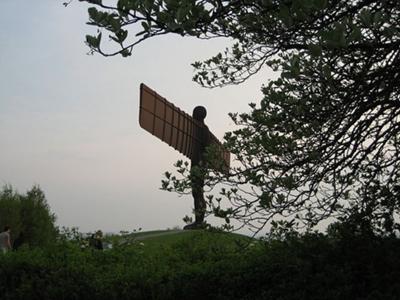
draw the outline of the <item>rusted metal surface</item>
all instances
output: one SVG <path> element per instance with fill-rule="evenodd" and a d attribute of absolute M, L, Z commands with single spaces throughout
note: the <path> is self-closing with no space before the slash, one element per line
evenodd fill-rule
<path fill-rule="evenodd" d="M 223 146 L 220 142 L 208 129 L 203 123 L 196 120 L 191 116 L 174 105 L 145 85 L 141 83 L 140 90 L 140 99 L 139 122 L 142 128 L 154 135 L 192 160 L 196 159 L 202 153 L 198 153 L 198 149 L 202 149 L 204 144 L 211 145 L 217 150 L 218 154 L 224 162 L 224 169 L 229 171 L 230 159 L 230 154 Z M 200 131 L 204 134 L 199 134 Z"/>

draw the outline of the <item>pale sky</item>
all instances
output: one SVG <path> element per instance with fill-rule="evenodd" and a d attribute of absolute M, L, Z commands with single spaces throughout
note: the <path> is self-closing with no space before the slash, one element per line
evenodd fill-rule
<path fill-rule="evenodd" d="M 102 230 L 107 231 L 132 230 L 140 227 L 144 230 L 161 229 L 184 225 L 182 218 L 191 214 L 193 203 L 191 196 L 182 197 L 160 190 L 162 173 L 173 170 L 173 163 L 184 157 L 175 150 L 140 128 L 138 123 L 139 85 L 143 82 L 190 115 L 196 105 L 206 106 L 208 113 L 205 122 L 216 136 L 222 140 L 224 132 L 235 128 L 227 113 L 247 111 L 249 102 L 258 102 L 261 98 L 260 87 L 271 77 L 266 70 L 242 85 L 215 89 L 205 89 L 192 82 L 193 70 L 189 63 L 208 58 L 230 44 L 228 40 L 202 41 L 170 35 L 149 40 L 135 49 L 132 58 L 115 57 L 109 58 L 87 55 L 88 49 L 84 42 L 86 34 L 94 33 L 96 29 L 85 24 L 87 20 L 86 7 L 76 0 L 66 9 L 62 4 L 63 0 L 0 0 L 0 185 L 10 184 L 22 194 L 36 183 L 43 189 L 51 209 L 57 215 L 57 226 L 76 226 L 82 231 Z"/>

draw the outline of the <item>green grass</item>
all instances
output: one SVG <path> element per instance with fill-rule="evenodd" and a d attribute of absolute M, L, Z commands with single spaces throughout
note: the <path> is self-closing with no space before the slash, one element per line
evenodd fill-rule
<path fill-rule="evenodd" d="M 141 245 L 145 249 L 161 247 L 173 247 L 178 244 L 193 243 L 197 243 L 201 240 L 207 240 L 210 246 L 215 246 L 219 244 L 224 245 L 224 247 L 229 247 L 233 249 L 242 248 L 255 241 L 255 240 L 247 236 L 235 233 L 220 232 L 216 232 L 204 230 L 172 230 L 160 230 L 137 232 L 125 235 L 115 235 L 108 238 L 114 244 L 124 244 L 124 241 L 129 241 L 130 244 L 136 243 Z"/>

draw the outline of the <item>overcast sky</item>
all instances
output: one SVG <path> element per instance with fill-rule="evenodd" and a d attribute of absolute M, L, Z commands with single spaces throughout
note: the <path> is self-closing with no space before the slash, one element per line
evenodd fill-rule
<path fill-rule="evenodd" d="M 141 227 L 145 230 L 162 229 L 184 225 L 182 219 L 186 214 L 191 214 L 193 202 L 190 196 L 182 197 L 159 190 L 163 172 L 173 169 L 172 164 L 183 156 L 138 126 L 139 84 L 143 82 L 182 109 L 190 114 L 196 105 L 204 105 L 208 111 L 206 123 L 216 136 L 221 139 L 226 131 L 234 129 L 227 113 L 248 111 L 248 103 L 259 101 L 261 97 L 260 86 L 268 81 L 269 74 L 265 71 L 242 85 L 215 89 L 205 89 L 192 82 L 193 70 L 189 63 L 209 57 L 230 44 L 227 40 L 202 41 L 174 36 L 168 36 L 152 39 L 137 47 L 130 58 L 105 58 L 98 55 L 87 55 L 88 49 L 84 42 L 85 34 L 94 33 L 96 29 L 85 24 L 87 17 L 86 7 L 76 0 L 66 9 L 62 4 L 62 0 L 29 1 L 25 0 L 0 0 L 0 185 L 10 184 L 22 194 L 36 183 L 44 190 L 51 209 L 57 216 L 57 224 L 61 226 L 77 226 L 82 231 L 101 229 L 106 231 L 132 230 Z"/>

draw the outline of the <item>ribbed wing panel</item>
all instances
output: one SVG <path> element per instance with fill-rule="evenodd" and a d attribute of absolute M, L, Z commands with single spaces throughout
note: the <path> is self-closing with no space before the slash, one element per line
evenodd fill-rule
<path fill-rule="evenodd" d="M 200 122 L 194 119 L 190 115 L 178 108 L 144 84 L 140 85 L 140 99 L 139 122 L 140 126 L 144 129 L 160 139 L 190 159 L 194 157 L 196 149 L 202 149 L 201 141 L 198 133 L 204 131 L 207 127 Z M 210 133 L 210 138 L 209 143 L 215 145 L 218 150 L 221 154 L 222 158 L 229 170 L 230 157 L 230 153 L 224 149 L 222 145 L 214 135 Z"/>

